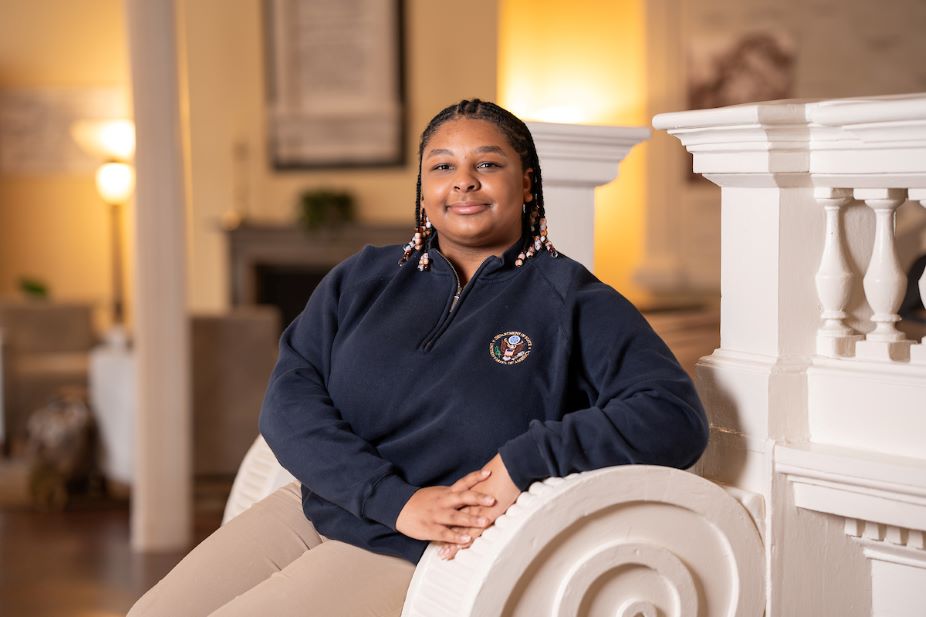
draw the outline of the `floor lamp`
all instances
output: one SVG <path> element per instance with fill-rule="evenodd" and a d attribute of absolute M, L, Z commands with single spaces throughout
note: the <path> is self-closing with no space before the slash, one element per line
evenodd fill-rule
<path fill-rule="evenodd" d="M 110 210 L 110 227 L 112 251 L 112 295 L 111 310 L 112 324 L 105 334 L 103 343 L 90 351 L 89 372 L 90 403 L 96 417 L 102 447 L 101 468 L 108 481 L 109 490 L 118 493 L 128 494 L 133 475 L 134 459 L 134 429 L 136 408 L 135 361 L 125 327 L 124 310 L 122 221 L 125 208 L 130 201 L 134 188 L 134 169 L 131 163 L 135 144 L 133 123 L 126 120 L 89 120 L 76 123 L 72 128 L 72 135 L 83 150 L 101 162 L 95 176 L 98 193 Z"/>
<path fill-rule="evenodd" d="M 122 234 L 123 210 L 129 202 L 134 191 L 135 175 L 131 160 L 135 148 L 134 124 L 127 120 L 86 120 L 76 123 L 72 128 L 72 136 L 84 151 L 102 161 L 96 172 L 95 178 L 97 191 L 110 210 L 110 227 L 112 259 L 112 296 L 111 309 L 112 325 L 107 335 L 108 343 L 125 344 L 127 340 L 124 325 L 124 292 L 123 279 L 124 265 Z"/>

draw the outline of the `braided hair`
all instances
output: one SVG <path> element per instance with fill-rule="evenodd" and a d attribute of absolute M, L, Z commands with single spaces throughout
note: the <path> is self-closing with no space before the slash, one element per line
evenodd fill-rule
<path fill-rule="evenodd" d="M 414 251 L 421 251 L 433 230 L 421 203 L 422 177 L 422 160 L 424 151 L 434 133 L 446 122 L 461 118 L 483 120 L 491 123 L 503 133 L 511 146 L 519 156 L 523 169 L 533 169 L 531 185 L 532 199 L 522 218 L 522 231 L 523 245 L 514 265 L 519 267 L 538 252 L 545 249 L 554 257 L 558 254 L 547 234 L 547 226 L 543 195 L 541 171 L 537 151 L 531 134 L 525 123 L 507 110 L 491 102 L 474 99 L 463 100 L 440 111 L 429 123 L 421 134 L 418 150 L 418 170 L 416 190 L 415 213 L 416 231 L 411 241 L 405 245 L 403 256 L 398 265 L 406 263 Z M 428 270 L 430 262 L 426 249 L 419 259 L 418 270 Z"/>

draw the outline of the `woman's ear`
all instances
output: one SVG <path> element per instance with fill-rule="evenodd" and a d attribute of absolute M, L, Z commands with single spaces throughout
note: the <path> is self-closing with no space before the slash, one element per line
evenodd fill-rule
<path fill-rule="evenodd" d="M 525 170 L 523 177 L 523 202 L 528 203 L 534 200 L 532 187 L 533 185 L 533 169 L 529 168 Z"/>

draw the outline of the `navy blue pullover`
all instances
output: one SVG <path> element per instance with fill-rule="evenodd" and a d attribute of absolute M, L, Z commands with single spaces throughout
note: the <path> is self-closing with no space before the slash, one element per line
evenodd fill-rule
<path fill-rule="evenodd" d="M 427 544 L 396 532 L 396 518 L 410 497 L 422 486 L 448 485 L 500 454 L 513 482 L 523 491 L 534 481 L 608 466 L 638 463 L 684 468 L 694 463 L 707 444 L 707 422 L 693 385 L 662 340 L 628 301 L 573 260 L 542 252 L 519 268 L 513 267 L 519 246 L 484 261 L 457 299 L 457 275 L 448 261 L 432 246 L 430 272 L 416 270 L 417 254 L 403 267 L 396 266 L 401 247 L 367 247 L 330 271 L 311 296 L 302 314 L 285 330 L 261 412 L 260 430 L 282 465 L 302 483 L 303 511 L 323 536 L 417 563 Z"/>

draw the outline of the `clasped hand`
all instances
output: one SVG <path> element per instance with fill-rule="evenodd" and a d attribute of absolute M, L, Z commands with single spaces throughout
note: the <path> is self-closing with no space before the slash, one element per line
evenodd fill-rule
<path fill-rule="evenodd" d="M 452 559 L 458 551 L 471 545 L 473 541 L 514 503 L 520 492 L 509 476 L 500 455 L 496 455 L 482 469 L 469 473 L 450 486 L 426 487 L 418 490 L 408 501 L 398 516 L 396 529 L 407 536 L 421 540 L 441 542 L 440 556 L 445 559 Z"/>

